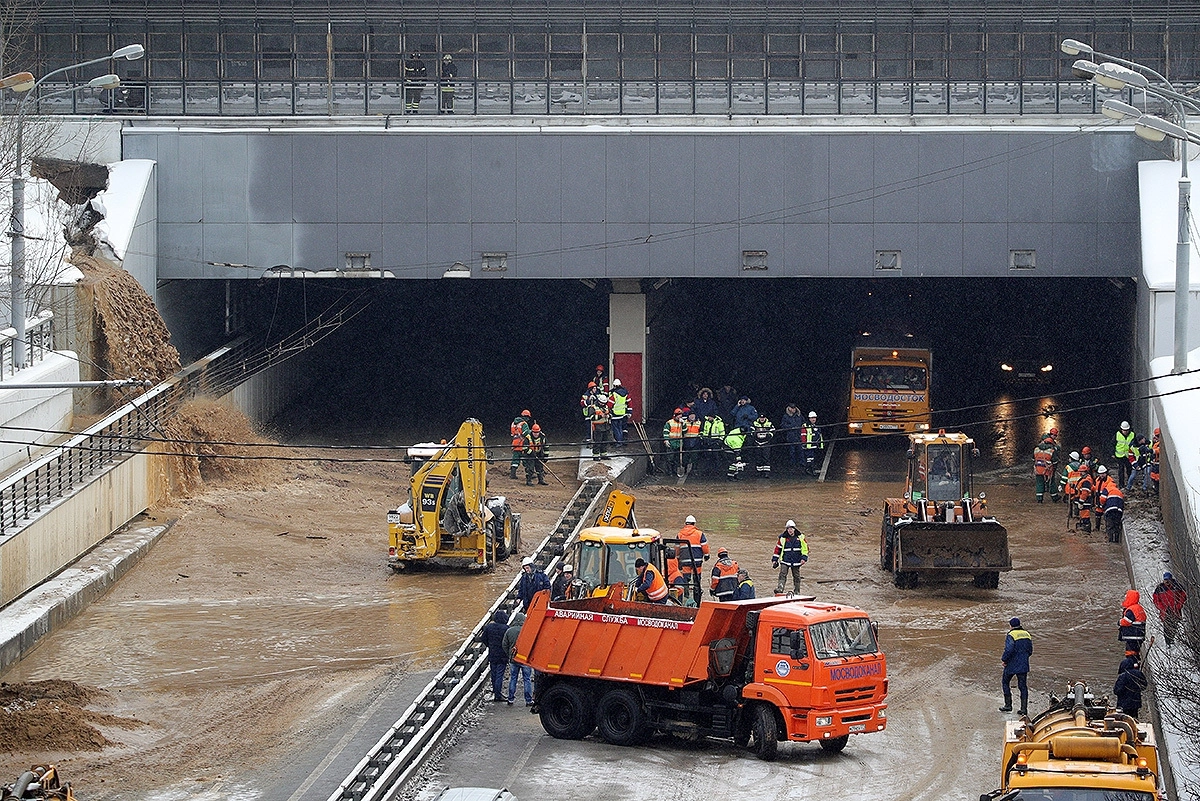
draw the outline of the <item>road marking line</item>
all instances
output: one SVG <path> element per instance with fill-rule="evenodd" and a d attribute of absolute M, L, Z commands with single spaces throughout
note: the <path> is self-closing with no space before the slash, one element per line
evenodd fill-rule
<path fill-rule="evenodd" d="M 532 734 L 528 744 L 514 763 L 512 769 L 506 778 L 503 787 L 513 787 L 519 778 L 534 750 L 542 738 L 540 734 Z"/>

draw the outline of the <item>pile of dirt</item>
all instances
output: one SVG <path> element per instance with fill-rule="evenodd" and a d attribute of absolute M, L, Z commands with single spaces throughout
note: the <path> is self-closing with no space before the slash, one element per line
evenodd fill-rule
<path fill-rule="evenodd" d="M 153 301 L 132 275 L 91 256 L 75 254 L 70 261 L 84 273 L 82 285 L 91 295 L 98 339 L 96 362 L 112 378 L 148 380 L 156 384 L 178 372 L 181 366 L 179 353 L 170 343 L 170 334 Z"/>
<path fill-rule="evenodd" d="M 144 725 L 139 721 L 90 711 L 85 708 L 91 701 L 106 695 L 105 691 L 62 680 L 46 680 L 16 684 L 0 683 L 0 752 L 11 753 L 26 751 L 98 751 L 114 743 L 97 730 L 96 725 L 111 726 L 128 729 Z"/>
<path fill-rule="evenodd" d="M 268 457 L 283 455 L 285 449 L 267 446 L 274 444 L 255 432 L 248 418 L 232 405 L 208 398 L 196 398 L 184 404 L 176 415 L 163 426 L 163 434 L 168 441 L 165 449 L 171 453 L 175 479 L 172 488 L 178 495 L 187 496 L 194 494 L 210 483 L 251 487 L 271 486 L 281 480 L 285 472 L 285 465 Z"/>

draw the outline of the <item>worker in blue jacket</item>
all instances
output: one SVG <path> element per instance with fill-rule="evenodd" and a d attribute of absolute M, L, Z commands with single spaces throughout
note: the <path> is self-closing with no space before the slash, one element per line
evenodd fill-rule
<path fill-rule="evenodd" d="M 493 692 L 493 702 L 504 702 L 503 682 L 507 665 L 509 661 L 509 655 L 503 646 L 504 637 L 509 627 L 507 612 L 498 609 L 493 616 L 493 620 L 483 627 L 481 638 L 488 649 L 490 675 Z"/>
<path fill-rule="evenodd" d="M 1020 715 L 1024 716 L 1028 714 L 1028 696 L 1027 675 L 1029 671 L 1029 658 L 1033 652 L 1032 638 L 1029 633 L 1022 628 L 1020 619 L 1015 617 L 1010 619 L 1010 630 L 1006 637 L 1004 650 L 1001 658 L 1004 665 L 1003 680 L 1004 706 L 999 709 L 1003 712 L 1012 712 L 1012 696 L 1011 687 L 1012 677 L 1016 677 L 1021 700 Z"/>

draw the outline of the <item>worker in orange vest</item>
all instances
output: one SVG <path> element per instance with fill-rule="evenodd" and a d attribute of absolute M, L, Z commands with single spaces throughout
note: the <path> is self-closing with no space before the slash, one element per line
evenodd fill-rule
<path fill-rule="evenodd" d="M 1068 525 L 1071 518 L 1076 517 L 1076 489 L 1080 475 L 1079 468 L 1081 463 L 1080 454 L 1073 451 L 1069 455 L 1067 464 L 1063 468 L 1060 484 L 1060 490 L 1066 501 Z"/>
<path fill-rule="evenodd" d="M 738 564 L 731 559 L 726 548 L 722 547 L 717 552 L 718 559 L 712 571 L 710 592 L 718 601 L 727 601 L 732 600 L 738 586 Z"/>
<path fill-rule="evenodd" d="M 644 595 L 651 603 L 665 603 L 668 596 L 668 588 L 666 582 L 658 569 L 639 557 L 635 562 L 638 580 L 635 586 L 635 591 Z"/>
<path fill-rule="evenodd" d="M 532 430 L 531 428 L 532 416 L 529 410 L 525 409 L 510 423 L 510 431 L 512 438 L 512 454 L 509 474 L 511 479 L 516 479 L 518 467 L 522 464 L 525 457 L 525 443 Z"/>
<path fill-rule="evenodd" d="M 1079 466 L 1080 477 L 1076 487 L 1076 502 L 1078 509 L 1079 519 L 1075 526 L 1077 530 L 1082 528 L 1086 532 L 1092 532 L 1091 516 L 1094 500 L 1094 483 L 1088 466 L 1085 462 Z"/>

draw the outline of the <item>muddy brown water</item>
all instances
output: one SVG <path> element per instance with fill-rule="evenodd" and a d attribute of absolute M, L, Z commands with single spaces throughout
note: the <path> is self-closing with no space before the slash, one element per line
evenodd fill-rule
<path fill-rule="evenodd" d="M 143 729 L 110 734 L 121 745 L 96 754 L 0 754 L 0 769 L 14 777 L 28 764 L 53 758 L 88 799 L 146 797 L 181 784 L 219 789 L 271 764 L 319 764 L 326 755 L 293 736 L 298 731 L 344 727 L 391 675 L 439 667 L 516 573 L 516 559 L 493 574 L 414 573 L 394 576 L 385 568 L 383 511 L 395 502 L 396 478 L 383 471 L 342 466 L 307 470 L 269 488 L 216 488 L 157 515 L 181 520 L 148 557 L 111 591 L 1 677 L 8 682 L 61 678 L 110 691 L 102 711 L 147 722 Z M 845 456 L 860 467 L 824 483 L 787 476 L 733 483 L 696 477 L 679 486 L 674 479 L 653 479 L 635 489 L 639 523 L 671 534 L 693 513 L 715 548 L 723 544 L 755 580 L 760 595 L 772 592 L 771 551 L 785 520 L 793 517 L 808 535 L 812 557 L 804 570 L 804 590 L 820 598 L 859 606 L 873 614 L 889 661 L 893 729 L 912 729 L 902 748 L 918 749 L 935 738 L 954 740 L 955 715 L 988 713 L 959 745 L 941 743 L 940 758 L 951 759 L 957 747 L 981 759 L 996 750 L 999 656 L 1009 616 L 1021 616 L 1036 641 L 1030 684 L 1035 708 L 1073 679 L 1089 680 L 1102 691 L 1110 688 L 1120 656 L 1113 629 L 1127 582 L 1122 552 L 1098 535 L 1067 533 L 1062 505 L 1034 505 L 1030 488 L 1014 477 L 987 486 L 990 510 L 1008 529 L 1015 570 L 1002 576 L 998 591 L 974 589 L 968 582 L 935 583 L 902 592 L 877 565 L 881 501 L 899 485 L 875 476 L 899 473 L 903 452 L 870 452 Z M 546 534 L 575 487 L 528 488 L 493 470 L 492 490 L 506 493 L 524 516 L 525 552 Z M 276 788 L 256 790 L 250 797 L 288 797 L 293 788 Z M 486 783 L 488 776 L 461 776 L 464 783 Z M 481 767 L 449 765 L 465 775 Z"/>

